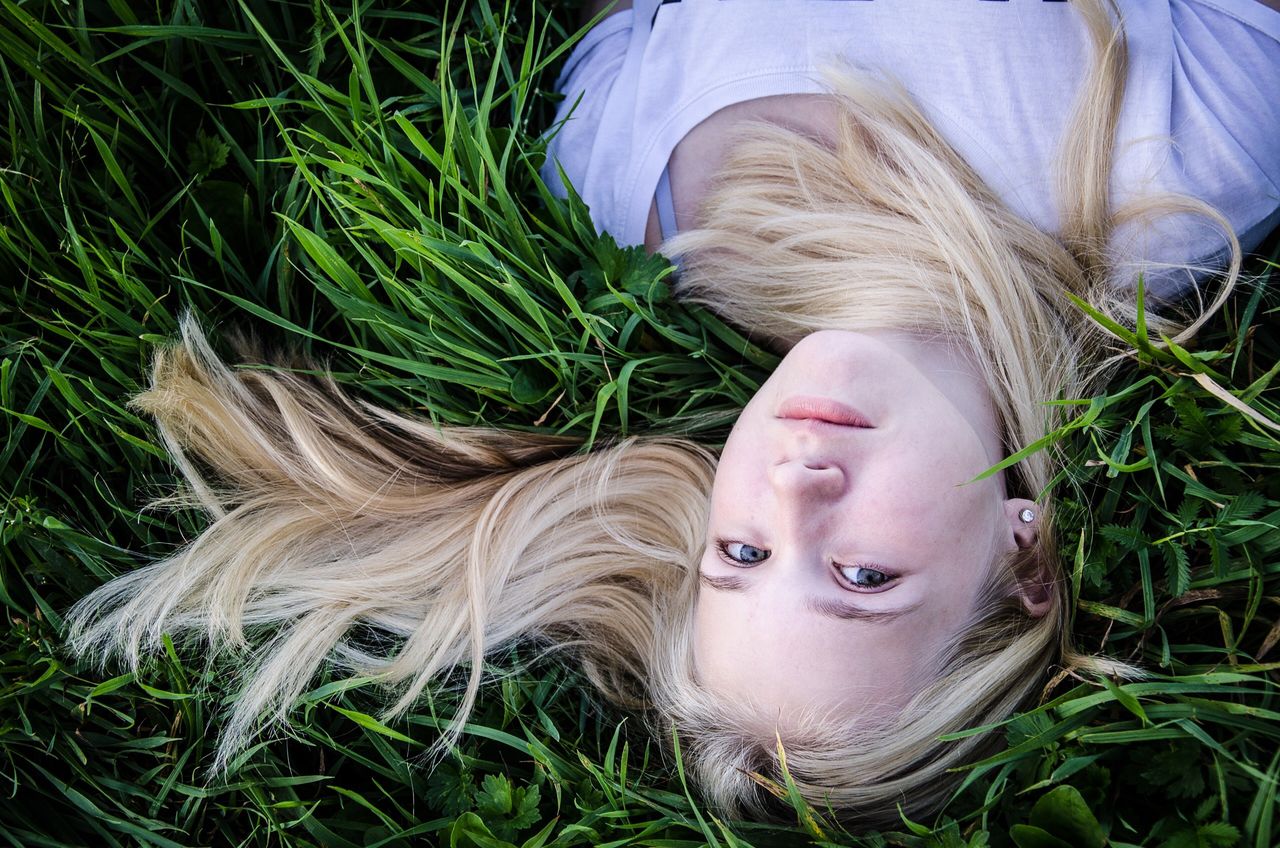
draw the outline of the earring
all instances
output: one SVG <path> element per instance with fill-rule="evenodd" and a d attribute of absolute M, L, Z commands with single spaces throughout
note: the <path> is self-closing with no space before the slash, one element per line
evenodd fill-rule
<path fill-rule="evenodd" d="M 1018 517 L 1023 523 L 1030 524 L 1035 520 L 1036 514 L 1031 508 L 1024 508 L 1019 512 Z"/>

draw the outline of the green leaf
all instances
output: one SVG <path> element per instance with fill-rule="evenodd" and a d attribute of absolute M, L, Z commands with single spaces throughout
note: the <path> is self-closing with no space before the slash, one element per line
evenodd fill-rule
<path fill-rule="evenodd" d="M 526 829 L 536 823 L 541 816 L 538 808 L 540 801 L 540 791 L 537 785 L 530 785 L 516 790 L 514 801 L 514 808 L 509 820 L 511 827 L 517 831 Z"/>
<path fill-rule="evenodd" d="M 474 813 L 468 811 L 457 818 L 450 829 L 449 842 L 450 848 L 516 848 L 513 844 L 495 837 L 482 819 Z"/>
<path fill-rule="evenodd" d="M 541 848 L 545 845 L 559 819 L 553 818 L 547 822 L 541 830 L 521 844 L 520 848 Z"/>
<path fill-rule="evenodd" d="M 490 816 L 504 816 L 512 812 L 513 802 L 512 786 L 510 780 L 504 775 L 488 775 L 483 778 L 480 791 L 476 795 L 476 803 L 480 812 Z"/>
<path fill-rule="evenodd" d="M 1143 726 L 1148 726 L 1150 722 L 1138 699 L 1128 691 L 1126 687 L 1118 685 L 1110 679 L 1104 677 L 1103 682 L 1108 690 L 1122 706 L 1140 720 Z"/>
<path fill-rule="evenodd" d="M 1033 807 L 1029 818 L 1032 825 L 1058 838 L 1074 848 L 1103 848 L 1106 842 L 1106 834 L 1078 790 L 1068 784 L 1051 790 L 1039 799 Z"/>
<path fill-rule="evenodd" d="M 1199 825 L 1196 830 L 1202 844 L 1208 848 L 1229 848 L 1237 844 L 1241 838 L 1241 833 L 1236 827 L 1226 822 L 1212 822 Z"/>
<path fill-rule="evenodd" d="M 213 171 L 226 166 L 231 149 L 230 145 L 220 138 L 212 137 L 201 131 L 188 144 L 186 148 L 187 164 L 188 171 L 195 176 L 203 178 Z"/>
<path fill-rule="evenodd" d="M 362 712 L 343 708 L 333 704 L 327 704 L 332 710 L 350 719 L 359 726 L 383 736 L 402 742 L 421 744 L 417 740 L 391 728 L 374 718 Z"/>
<path fill-rule="evenodd" d="M 1071 843 L 1058 838 L 1039 827 L 1022 824 L 1016 824 L 1010 830 L 1010 836 L 1018 848 L 1078 848 Z"/>
<path fill-rule="evenodd" d="M 87 699 L 88 700 L 116 691 L 134 681 L 135 677 L 134 673 L 128 673 L 110 679 L 103 682 L 94 687 L 88 694 Z"/>
<path fill-rule="evenodd" d="M 1186 548 L 1176 541 L 1171 541 L 1160 546 L 1166 567 L 1166 577 L 1170 596 L 1179 597 L 1187 592 L 1191 584 L 1191 568 Z"/>

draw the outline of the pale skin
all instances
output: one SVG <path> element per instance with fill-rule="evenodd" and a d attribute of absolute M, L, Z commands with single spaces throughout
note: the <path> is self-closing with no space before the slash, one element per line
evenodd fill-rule
<path fill-rule="evenodd" d="M 1004 456 L 990 396 L 974 365 L 944 341 L 905 334 L 827 331 L 810 335 L 794 346 L 740 416 L 721 455 L 714 484 L 694 627 L 696 671 L 703 686 L 754 707 L 766 734 L 810 713 L 834 711 L 875 720 L 891 716 L 932 676 L 947 647 L 974 618 L 982 582 L 1010 551 L 1033 544 L 1039 521 L 1036 503 L 1006 496 L 1002 475 L 973 479 Z M 836 137 L 837 106 L 829 97 L 799 94 L 760 98 L 721 109 L 689 132 L 670 155 L 669 170 L 678 229 L 697 227 L 699 206 L 723 160 L 734 128 L 747 121 L 774 122 L 830 142 Z M 1031 617 L 1043 616 L 1051 607 L 1051 591 L 1042 578 L 1016 587 L 1014 595 Z M 631 0 L 596 0 L 583 7 L 583 24 L 608 8 L 612 14 L 631 8 Z M 656 203 L 651 209 L 644 245 L 653 252 L 661 242 Z M 1280 0 L 1259 1 L 1280 11 Z M 856 410 L 856 427 L 843 413 Z"/>
<path fill-rule="evenodd" d="M 710 689 L 755 705 L 764 722 L 781 724 L 812 710 L 853 710 L 869 719 L 890 714 L 936 671 L 934 661 L 972 618 L 985 576 L 1002 555 L 1034 541 L 1035 521 L 1023 522 L 1020 511 L 1036 507 L 1031 501 L 1006 497 L 1000 475 L 970 482 L 1003 455 L 985 385 L 950 345 L 905 334 L 822 331 L 798 342 L 739 417 L 722 454 L 713 488 L 707 546 L 700 565 L 702 584 L 695 614 L 695 657 L 700 681 Z M 1027 613 L 1042 616 L 1050 607 L 1048 590 L 1033 584 L 1019 589 Z M 836 423 L 845 407 L 856 411 L 858 424 Z"/>

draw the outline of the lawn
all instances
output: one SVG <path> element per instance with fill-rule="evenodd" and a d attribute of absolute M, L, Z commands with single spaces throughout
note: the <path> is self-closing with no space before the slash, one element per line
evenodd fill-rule
<path fill-rule="evenodd" d="M 537 177 L 555 101 L 552 85 L 576 30 L 576 2 L 365 3 L 0 0 L 0 275 L 0 603 L 0 834 L 10 845 L 536 846 L 607 845 L 1204 846 L 1279 845 L 1280 696 L 1280 402 L 1276 299 L 1260 281 L 1244 283 L 1211 328 L 1185 350 L 1116 327 L 1132 354 L 1103 395 L 1084 399 L 1056 441 L 1071 463 L 1060 485 L 1059 518 L 1078 646 L 1141 665 L 1149 676 L 1128 682 L 1056 673 L 1038 702 L 997 730 L 1009 745 L 971 770 L 964 788 L 938 817 L 877 834 L 848 834 L 824 811 L 802 807 L 781 823 L 726 822 L 707 810 L 682 777 L 677 740 L 652 738 L 642 719 L 602 705 L 576 673 L 524 646 L 493 660 L 493 674 L 457 748 L 433 759 L 430 746 L 450 716 L 457 689 L 442 684 L 405 717 L 384 723 L 378 684 L 327 674 L 298 702 L 290 725 L 273 728 L 216 779 L 208 769 L 238 666 L 177 644 L 135 674 L 78 664 L 62 647 L 67 607 L 98 584 L 192 539 L 207 517 L 147 507 L 178 479 L 150 423 L 126 406 L 145 381 L 150 351 L 173 335 L 184 309 L 197 314 L 223 352 L 233 330 L 310 355 L 359 397 L 452 424 L 484 424 L 579 435 L 591 441 L 661 431 L 717 442 L 777 358 L 713 316 L 671 301 L 669 264 L 596 235 L 581 202 L 555 200 Z M 1257 257 L 1247 267 L 1258 281 L 1275 265 Z"/>

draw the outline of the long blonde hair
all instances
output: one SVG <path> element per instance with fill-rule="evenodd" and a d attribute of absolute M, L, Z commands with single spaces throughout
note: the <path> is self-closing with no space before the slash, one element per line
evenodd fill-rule
<path fill-rule="evenodd" d="M 445 428 L 350 399 L 333 384 L 274 370 L 229 368 L 213 353 L 197 324 L 187 320 L 179 343 L 156 353 L 151 387 L 133 402 L 152 415 L 189 488 L 176 500 L 202 506 L 212 521 L 198 538 L 171 557 L 110 581 L 72 608 L 70 645 L 83 655 L 122 656 L 134 666 L 167 635 L 252 657 L 217 753 L 221 769 L 261 724 L 283 717 L 325 660 L 400 687 L 391 715 L 409 708 L 430 682 L 463 665 L 470 671 L 452 733 L 460 727 L 477 696 L 485 656 L 517 640 L 536 639 L 573 653 L 597 688 L 616 703 L 647 709 L 663 737 L 678 734 L 686 762 L 708 799 L 727 813 L 764 809 L 782 776 L 776 737 L 750 730 L 759 723 L 698 685 L 689 640 L 715 455 L 687 439 L 632 439 L 582 454 L 572 439 L 479 429 Z M 898 329 L 954 338 L 969 348 L 988 383 L 1009 452 L 1036 441 L 1050 423 L 1044 401 L 1083 390 L 1088 370 L 1099 362 L 1096 328 L 1069 301 L 1072 294 L 1122 319 L 1133 313 L 1132 297 L 1118 296 L 1100 248 L 1122 215 L 1105 203 L 1113 135 L 1125 77 L 1124 42 L 1107 6 L 1093 1 L 1079 4 L 1096 53 L 1064 150 L 1063 234 L 1052 238 L 1011 214 L 902 93 L 852 73 L 832 77 L 845 119 L 833 148 L 776 127 L 757 127 L 739 144 L 704 209 L 704 225 L 666 245 L 683 260 L 680 295 L 711 306 L 784 347 L 815 329 Z M 1037 544 L 993 569 L 982 605 L 936 679 L 917 694 L 893 728 L 872 735 L 846 720 L 812 716 L 782 737 L 790 776 L 808 801 L 852 820 L 878 822 L 934 808 L 953 790 L 960 767 L 993 742 L 982 734 L 943 744 L 938 737 L 1004 719 L 1035 691 L 1060 648 L 1067 599 L 1059 581 L 1051 613 L 1034 619 L 1009 600 L 1014 582 L 1058 574 L 1047 495 L 1055 458 L 1040 452 L 1008 470 L 1011 490 L 1040 500 L 1046 519 Z M 365 627 L 394 636 L 379 649 L 350 636 Z"/>
<path fill-rule="evenodd" d="M 1135 325 L 1137 281 L 1118 278 L 1108 249 L 1115 228 L 1170 213 L 1194 213 L 1215 222 L 1228 239 L 1231 261 L 1214 303 L 1187 316 L 1148 314 L 1147 325 L 1180 341 L 1192 335 L 1229 293 L 1239 268 L 1239 248 L 1224 217 L 1200 200 L 1168 195 L 1144 197 L 1120 209 L 1107 202 L 1114 143 L 1127 66 L 1123 32 L 1105 0 L 1086 0 L 1075 4 L 1095 53 L 1059 156 L 1058 193 L 1062 232 L 1050 236 L 1012 213 L 936 131 L 908 97 L 889 83 L 836 67 L 828 73 L 844 114 L 834 146 L 778 126 L 752 125 L 732 150 L 702 210 L 702 225 L 663 244 L 664 251 L 683 260 L 678 294 L 722 312 L 784 349 L 812 331 L 897 329 L 953 340 L 966 349 L 988 383 L 1008 454 L 1033 443 L 1059 422 L 1048 399 L 1079 396 L 1104 378 L 1119 355 L 1114 339 L 1072 301 L 1075 297 L 1120 325 Z M 1049 488 L 1060 457 L 1051 449 L 1029 455 L 1005 472 L 1010 494 L 1039 501 L 1043 524 L 1034 544 L 993 567 L 974 618 L 941 666 L 944 671 L 919 692 L 890 728 L 868 728 L 855 717 L 818 717 L 783 740 L 789 774 L 808 802 L 859 822 L 896 821 L 898 809 L 927 812 L 945 801 L 963 775 L 957 770 L 998 740 L 974 734 L 944 746 L 937 738 L 1003 720 L 1044 683 L 1043 673 L 1057 656 L 1081 671 L 1135 674 L 1126 664 L 1074 653 L 1066 628 L 1067 599 L 1055 545 Z M 684 749 L 706 793 L 727 809 L 760 808 L 775 791 L 779 760 L 775 738 L 754 738 L 731 706 L 709 699 L 686 670 L 662 681 L 667 722 L 691 740 Z M 1052 609 L 1042 618 L 1031 617 L 1014 598 L 1017 583 L 1046 582 L 1053 586 Z M 671 658 L 687 656 L 688 646 L 679 645 Z"/>

